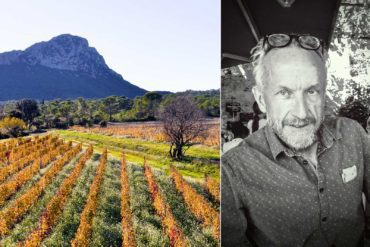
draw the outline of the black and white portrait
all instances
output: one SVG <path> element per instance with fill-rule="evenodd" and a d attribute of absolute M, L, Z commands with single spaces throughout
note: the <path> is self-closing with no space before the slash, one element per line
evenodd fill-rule
<path fill-rule="evenodd" d="M 369 246 L 370 233 L 367 229 L 367 203 L 370 199 L 370 119 L 370 79 L 369 75 L 370 59 L 370 25 L 369 21 L 370 5 L 369 1 L 333 0 L 323 1 L 283 0 L 259 1 L 255 0 L 222 0 L 222 93 L 221 97 L 222 123 L 221 129 L 222 145 L 222 183 L 221 222 L 222 246 Z"/>

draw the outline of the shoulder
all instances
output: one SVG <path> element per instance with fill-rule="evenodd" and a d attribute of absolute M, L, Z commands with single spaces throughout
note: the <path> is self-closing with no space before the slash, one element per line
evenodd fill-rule
<path fill-rule="evenodd" d="M 363 142 L 369 142 L 369 138 L 366 133 L 363 127 L 356 121 L 355 120 L 343 117 L 328 117 L 330 118 L 326 118 L 324 122 L 326 127 L 328 128 L 330 132 L 337 140 L 341 140 L 341 142 L 345 145 L 352 145 L 356 144 L 360 145 L 362 141 Z"/>
<path fill-rule="evenodd" d="M 224 154 L 222 156 L 222 167 L 231 167 L 243 165 L 241 166 L 249 165 L 260 158 L 262 156 L 268 156 L 271 152 L 267 140 L 264 128 L 262 128 L 248 136 L 248 137 L 244 139 L 235 147 L 234 147 Z"/>
<path fill-rule="evenodd" d="M 364 131 L 361 125 L 356 121 L 355 120 L 344 117 L 329 117 L 325 120 L 325 124 L 330 128 L 328 129 L 333 130 L 335 131 L 343 136 L 357 134 L 355 133 L 359 134 Z"/>
<path fill-rule="evenodd" d="M 352 119 L 344 117 L 337 117 L 337 123 L 339 126 L 346 127 L 360 127 L 362 128 L 360 124 L 356 121 Z"/>

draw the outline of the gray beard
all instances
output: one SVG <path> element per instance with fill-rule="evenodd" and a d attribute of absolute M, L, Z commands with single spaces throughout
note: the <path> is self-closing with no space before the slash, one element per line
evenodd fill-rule
<path fill-rule="evenodd" d="M 273 130 L 274 132 L 287 146 L 295 151 L 300 151 L 304 150 L 308 148 L 315 143 L 318 139 L 317 133 L 322 121 L 320 121 L 320 125 L 316 126 L 313 122 L 302 128 L 295 128 L 291 126 L 285 125 L 281 127 L 276 121 L 272 121 L 268 116 L 267 120 L 269 125 Z"/>

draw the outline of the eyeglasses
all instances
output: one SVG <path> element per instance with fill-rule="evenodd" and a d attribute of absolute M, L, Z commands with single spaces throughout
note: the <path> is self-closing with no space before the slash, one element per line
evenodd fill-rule
<path fill-rule="evenodd" d="M 273 48 L 282 48 L 287 46 L 291 43 L 294 38 L 302 48 L 308 50 L 312 50 L 317 51 L 321 46 L 321 52 L 320 57 L 324 52 L 324 42 L 318 38 L 314 36 L 310 35 L 282 34 L 273 34 L 265 36 L 263 43 L 264 48 L 266 43 L 268 46 L 265 50 L 266 53 L 272 49 Z"/>

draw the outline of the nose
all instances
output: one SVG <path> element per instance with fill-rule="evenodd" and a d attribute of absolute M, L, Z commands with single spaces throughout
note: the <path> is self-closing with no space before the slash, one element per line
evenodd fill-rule
<path fill-rule="evenodd" d="M 308 110 L 306 101 L 304 96 L 302 95 L 297 95 L 295 101 L 295 106 L 294 104 L 292 113 L 296 118 L 301 119 L 306 119 L 308 114 Z"/>

